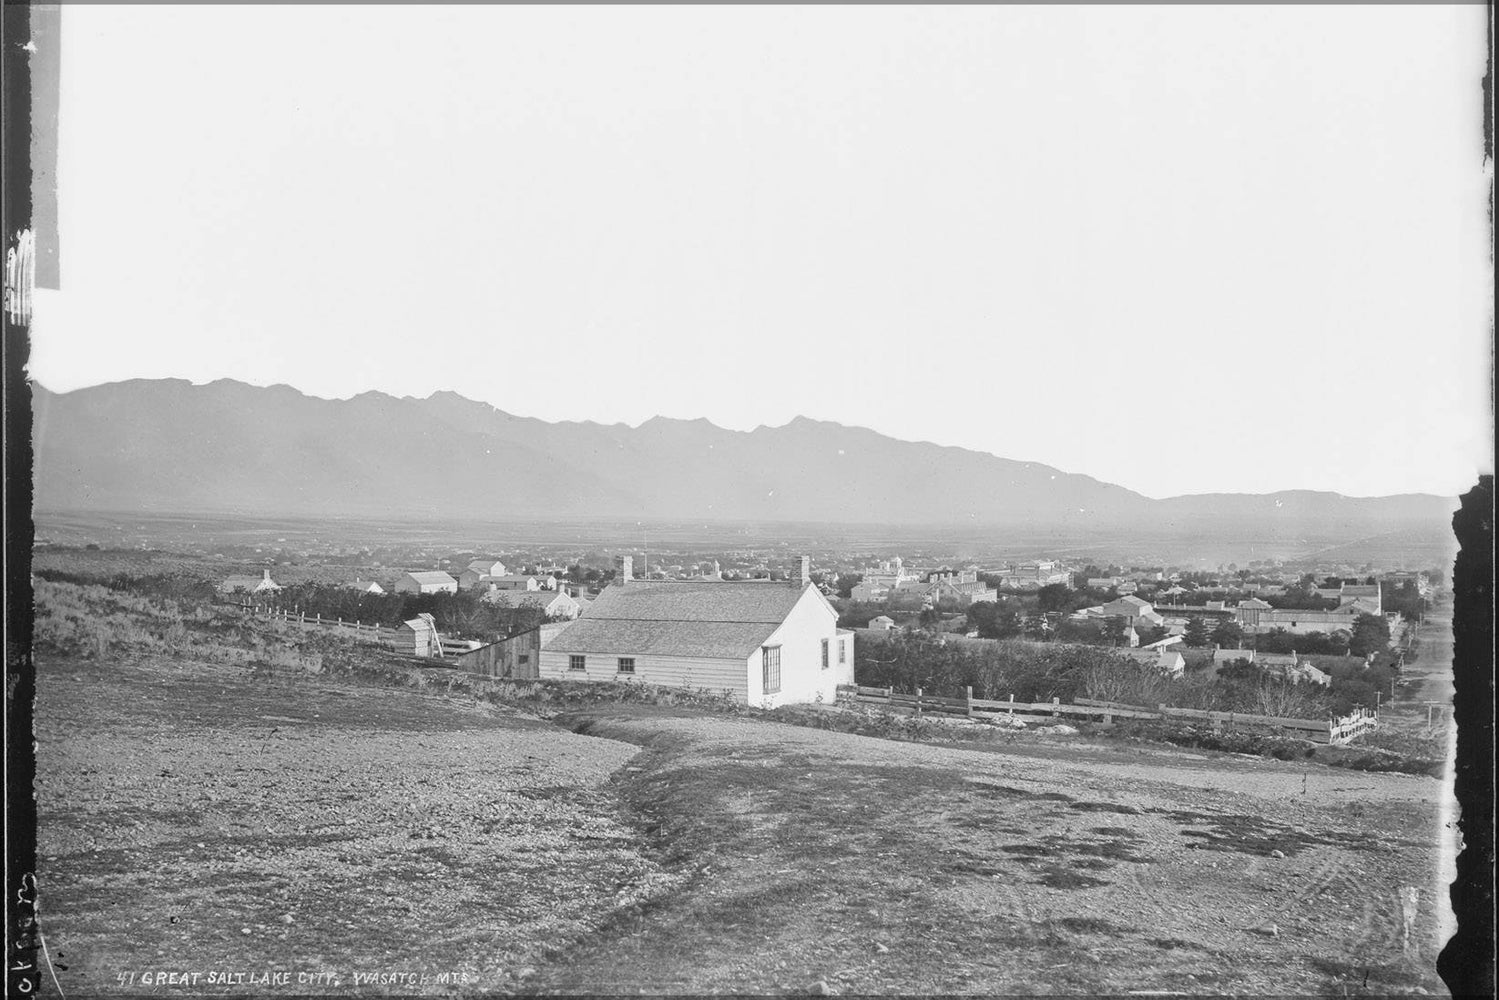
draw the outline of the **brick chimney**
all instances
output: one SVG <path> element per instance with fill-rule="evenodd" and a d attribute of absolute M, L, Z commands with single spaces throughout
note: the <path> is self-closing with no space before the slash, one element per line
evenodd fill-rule
<path fill-rule="evenodd" d="M 632 579 L 633 567 L 633 556 L 628 554 L 615 557 L 616 571 L 616 577 L 615 582 L 620 585 L 625 585 Z"/>
<path fill-rule="evenodd" d="M 805 587 L 810 581 L 810 557 L 803 555 L 799 560 L 793 577 L 791 583 L 799 589 Z"/>

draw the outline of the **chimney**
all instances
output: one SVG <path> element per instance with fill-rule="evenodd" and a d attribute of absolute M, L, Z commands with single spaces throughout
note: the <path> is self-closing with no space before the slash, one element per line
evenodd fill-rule
<path fill-rule="evenodd" d="M 269 582 L 271 579 L 270 570 L 267 568 L 263 570 L 263 577 L 264 581 Z"/>
<path fill-rule="evenodd" d="M 795 574 L 791 582 L 795 586 L 799 589 L 805 587 L 810 581 L 810 557 L 804 555 L 800 557 Z"/>
<path fill-rule="evenodd" d="M 633 563 L 633 557 L 627 554 L 616 557 L 615 561 L 616 565 L 616 583 L 622 585 L 626 584 L 632 579 Z"/>

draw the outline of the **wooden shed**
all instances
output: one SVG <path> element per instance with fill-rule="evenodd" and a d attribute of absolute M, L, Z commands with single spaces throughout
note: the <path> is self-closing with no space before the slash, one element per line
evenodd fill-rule
<path fill-rule="evenodd" d="M 435 626 L 435 620 L 431 614 L 423 613 L 414 618 L 403 622 L 395 629 L 394 644 L 395 650 L 400 653 L 420 657 L 442 656 L 442 652 L 439 635 Z"/>

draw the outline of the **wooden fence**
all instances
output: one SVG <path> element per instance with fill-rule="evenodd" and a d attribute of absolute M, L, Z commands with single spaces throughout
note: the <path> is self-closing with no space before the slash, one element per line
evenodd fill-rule
<path fill-rule="evenodd" d="M 893 689 L 858 686 L 850 689 L 856 703 L 883 705 L 893 710 L 908 711 L 916 715 L 931 714 L 983 719 L 1020 714 L 1112 722 L 1116 719 L 1176 720 L 1206 722 L 1216 729 L 1225 726 L 1236 728 L 1276 728 L 1291 736 L 1323 744 L 1343 744 L 1378 727 L 1377 713 L 1359 708 L 1348 716 L 1319 720 L 1296 719 L 1252 714 L 1175 708 L 1160 704 L 1155 707 L 1131 705 L 1079 698 L 1072 704 L 1062 704 L 1059 699 L 1037 703 L 1015 701 L 1013 695 L 1005 701 L 972 698 L 972 687 L 966 689 L 964 698 L 942 698 L 928 695 L 918 688 L 915 694 L 896 693 Z"/>
<path fill-rule="evenodd" d="M 313 628 L 327 630 L 373 645 L 388 649 L 396 649 L 397 628 L 355 621 L 346 621 L 339 618 L 325 618 L 320 615 L 309 615 L 304 612 L 261 609 L 258 613 L 273 621 L 279 621 L 304 628 Z M 443 657 L 449 657 L 471 652 L 473 648 L 465 641 L 440 638 Z"/>

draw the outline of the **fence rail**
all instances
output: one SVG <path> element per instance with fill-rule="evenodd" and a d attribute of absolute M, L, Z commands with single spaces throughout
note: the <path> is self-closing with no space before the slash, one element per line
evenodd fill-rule
<path fill-rule="evenodd" d="M 969 687 L 964 698 L 945 698 L 928 695 L 920 688 L 913 694 L 895 692 L 892 688 L 855 686 L 849 692 L 856 703 L 881 705 L 918 714 L 956 715 L 982 719 L 1003 715 L 1041 715 L 1056 718 L 1077 718 L 1110 722 L 1120 718 L 1203 721 L 1214 727 L 1276 728 L 1296 737 L 1323 744 L 1343 744 L 1378 727 L 1377 712 L 1358 708 L 1349 716 L 1319 720 L 1287 718 L 1246 713 L 1224 712 L 1169 707 L 1163 704 L 1151 707 L 1079 698 L 1072 704 L 1061 703 L 1059 699 L 1036 703 L 1015 701 L 1012 694 L 1008 700 L 975 699 Z"/>
<path fill-rule="evenodd" d="M 336 618 L 326 618 L 320 615 L 309 615 L 304 612 L 255 608 L 251 606 L 240 605 L 267 619 L 301 627 L 333 631 L 373 645 L 392 650 L 397 648 L 398 629 L 373 623 L 364 623 Z M 468 641 L 443 638 L 439 637 L 443 657 L 449 657 L 473 651 L 474 647 Z"/>

